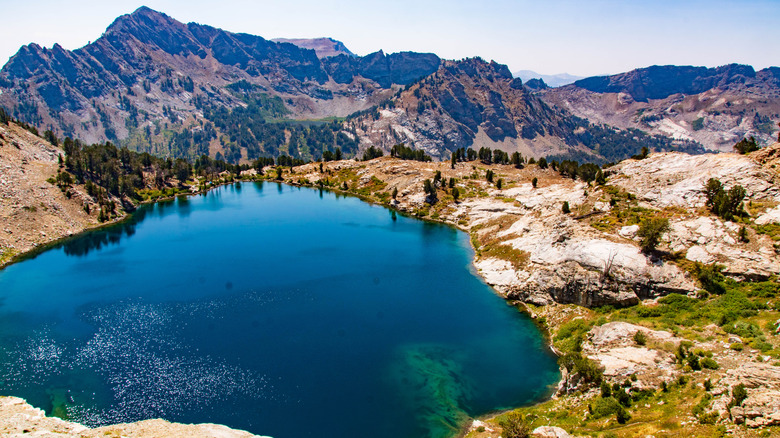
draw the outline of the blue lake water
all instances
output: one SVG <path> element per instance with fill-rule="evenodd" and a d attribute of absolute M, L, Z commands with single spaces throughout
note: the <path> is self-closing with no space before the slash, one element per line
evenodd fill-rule
<path fill-rule="evenodd" d="M 273 183 L 246 183 L 215 189 L 207 194 L 141 208 L 132 221 L 86 234 L 0 271 L 0 394 L 19 396 L 48 411 L 91 426 L 161 417 L 178 422 L 213 422 L 280 438 L 313 437 L 439 437 L 452 435 L 466 418 L 539 400 L 559 378 L 557 366 L 533 322 L 507 304 L 473 273 L 468 235 L 451 228 L 404 217 L 356 199 Z"/>

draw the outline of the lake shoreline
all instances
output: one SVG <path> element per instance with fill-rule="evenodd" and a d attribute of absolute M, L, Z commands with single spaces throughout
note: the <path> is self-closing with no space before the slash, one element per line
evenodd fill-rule
<path fill-rule="evenodd" d="M 620 309 L 625 306 L 647 308 L 659 306 L 657 298 L 671 290 L 682 296 L 695 297 L 702 288 L 685 268 L 686 260 L 659 260 L 666 267 L 673 268 L 684 287 L 673 286 L 651 299 L 620 301 L 622 295 L 603 295 L 616 300 L 605 304 L 563 296 L 562 305 L 550 291 L 553 301 L 541 305 L 537 296 L 518 294 L 517 283 L 504 282 L 500 274 L 513 270 L 516 274 L 524 270 L 532 273 L 546 263 L 561 267 L 544 259 L 533 266 L 524 265 L 527 255 L 496 252 L 490 237 L 504 234 L 503 243 L 508 243 L 516 224 L 524 224 L 523 234 L 537 225 L 551 233 L 554 244 L 565 246 L 568 239 L 605 239 L 629 249 L 638 247 L 634 235 L 625 234 L 625 221 L 601 229 L 601 220 L 615 221 L 637 201 L 637 195 L 654 187 L 640 178 L 651 170 L 634 171 L 631 166 L 652 167 L 653 163 L 679 159 L 680 154 L 654 154 L 642 162 L 628 162 L 626 171 L 620 170 L 609 181 L 615 185 L 591 186 L 534 166 L 518 170 L 508 166 L 459 163 L 452 171 L 448 163 L 417 163 L 383 158 L 369 162 L 342 161 L 325 163 L 325 171 L 317 171 L 317 163 L 296 167 L 294 173 L 285 170 L 283 182 L 267 177 L 243 181 L 262 181 L 323 190 L 343 196 L 354 196 L 367 203 L 385 207 L 398 214 L 452 227 L 468 233 L 472 252 L 469 263 L 475 274 L 518 311 L 527 314 L 545 338 L 544 342 L 556 356 L 573 351 L 566 344 L 556 350 L 556 344 L 569 342 L 560 336 L 563 327 L 582 319 L 584 330 L 575 333 L 592 349 L 591 337 L 605 323 L 629 321 L 630 331 L 657 329 L 665 336 L 681 337 L 698 349 L 715 355 L 721 367 L 718 371 L 691 371 L 688 367 L 673 365 L 674 353 L 661 341 L 648 350 L 671 369 L 670 374 L 659 380 L 651 367 L 637 371 L 640 379 L 648 378 L 639 391 L 658 389 L 662 383 L 676 389 L 654 393 L 650 408 L 630 410 L 640 421 L 631 423 L 630 431 L 637 432 L 643 423 L 676 422 L 685 433 L 707 434 L 724 425 L 739 431 L 755 432 L 756 422 L 734 424 L 728 407 L 729 386 L 728 374 L 735 372 L 765 372 L 749 368 L 751 363 L 771 361 L 747 338 L 744 351 L 730 348 L 736 338 L 719 327 L 700 325 L 705 337 L 683 325 L 664 326 L 651 317 L 626 317 Z M 576 373 L 562 374 L 557 386 L 564 391 L 512 411 L 552 419 L 546 424 L 563 427 L 573 433 L 586 434 L 613 428 L 614 418 L 588 419 L 588 405 L 599 400 L 598 386 L 577 384 Z M 705 223 L 717 230 L 724 227 L 723 222 L 703 211 L 678 206 L 673 209 L 652 205 L 656 212 L 667 213 L 676 224 Z M 707 379 L 718 385 L 716 400 L 706 408 L 726 419 L 712 425 L 689 420 L 697 398 L 713 395 L 700 389 Z M 432 179 L 437 172 L 456 179 L 462 195 L 457 202 L 443 183 L 432 203 L 422 192 L 423 178 Z M 477 417 L 488 425 L 488 430 L 500 431 L 497 419 L 508 411 L 497 411 Z M 486 168 L 494 169 L 504 180 L 504 191 L 482 179 Z M 486 438 L 490 434 L 472 430 L 473 422 L 465 425 L 455 436 Z M 762 312 L 752 321 L 763 330 L 768 318 L 777 319 L 776 312 Z M 604 365 L 598 351 L 591 350 L 581 355 L 599 366 Z M 647 278 L 624 274 L 623 281 L 640 287 Z M 732 160 L 730 156 L 698 159 L 717 169 L 721 160 Z M 551 416 L 564 408 L 576 413 L 574 421 Z M 560 202 L 568 196 L 573 213 L 571 217 L 561 213 Z M 667 403 L 686 403 L 677 411 L 659 413 Z M 634 345 L 614 344 L 606 347 L 616 354 L 622 349 L 639 348 Z M 766 247 L 766 236 L 751 232 L 750 239 Z M 546 217 L 550 217 L 563 224 L 564 232 L 556 231 Z M 628 374 L 610 376 L 608 383 L 623 383 Z M 683 390 L 677 379 L 693 379 L 695 384 Z M 580 259 L 573 262 L 599 273 L 600 267 L 587 265 Z M 770 385 L 750 390 L 760 396 L 770 389 Z M 538 177 L 540 191 L 527 182 Z M 533 203 L 538 193 L 548 205 Z M 398 201 L 390 200 L 390 192 L 397 189 Z M 374 176 L 384 184 L 371 188 Z M 590 217 L 585 213 L 599 210 L 602 215 Z M 756 204 L 767 210 L 777 204 Z M 698 186 L 685 187 L 696 195 Z M 513 222 L 500 222 L 502 218 L 511 217 Z M 619 435 L 626 427 L 615 426 Z M 617 201 L 617 206 L 609 205 L 610 198 Z M 691 242 L 701 238 L 694 233 Z"/>
<path fill-rule="evenodd" d="M 174 202 L 179 198 L 188 198 L 197 195 L 207 195 L 211 190 L 232 185 L 254 183 L 274 183 L 303 188 L 324 190 L 345 197 L 355 197 L 364 203 L 384 207 L 389 211 L 407 217 L 441 225 L 449 226 L 460 231 L 468 232 L 464 227 L 454 223 L 428 218 L 420 218 L 401 210 L 396 209 L 389 205 L 378 203 L 367 197 L 356 195 L 347 191 L 321 188 L 316 186 L 299 184 L 289 181 L 281 181 L 266 179 L 242 179 L 244 180 L 228 181 L 213 185 L 204 191 L 186 193 L 171 197 L 158 199 L 141 203 L 136 207 L 132 213 L 127 213 L 109 222 L 90 227 L 86 227 L 78 233 L 55 238 L 28 251 L 17 255 L 2 268 L 32 258 L 45 251 L 74 239 L 81 237 L 88 233 L 96 232 L 101 230 L 135 220 L 138 209 L 147 208 L 159 203 L 167 203 Z M 474 264 L 476 252 L 472 241 L 468 239 L 471 253 L 469 257 L 470 269 L 485 284 L 485 280 L 478 272 Z M 545 337 L 545 343 L 549 347 L 549 333 L 541 332 L 541 326 L 534 321 L 534 325 L 540 330 L 539 334 Z M 471 420 L 463 424 L 460 431 L 453 436 L 462 436 L 467 430 Z M 532 315 L 522 311 L 517 305 L 513 305 L 516 311 L 526 314 L 533 321 Z M 492 292 L 501 296 L 495 289 L 491 287 Z M 512 305 L 511 301 L 507 301 L 508 305 Z"/>

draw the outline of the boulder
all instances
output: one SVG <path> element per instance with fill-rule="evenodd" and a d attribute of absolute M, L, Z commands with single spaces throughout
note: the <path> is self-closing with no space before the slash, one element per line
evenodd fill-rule
<path fill-rule="evenodd" d="M 569 438 L 573 436 L 560 427 L 550 426 L 540 426 L 533 430 L 531 434 L 532 437 L 541 438 Z"/>

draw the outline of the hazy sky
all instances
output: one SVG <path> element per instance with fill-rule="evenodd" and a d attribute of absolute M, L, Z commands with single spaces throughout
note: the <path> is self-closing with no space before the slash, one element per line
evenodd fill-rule
<path fill-rule="evenodd" d="M 236 0 L 126 0 L 122 1 L 108 0 L 0 0 L 0 10 L 4 18 L 0 33 L 0 63 L 4 64 L 22 45 L 34 42 L 50 48 L 55 42 L 71 50 L 96 40 L 114 19 L 143 5 L 165 13 L 180 21 L 207 24 L 235 32 L 246 32 L 267 38 L 286 37 L 331 37 L 341 41 L 353 52 L 363 55 L 382 49 L 387 53 L 401 51 L 433 52 L 444 58 L 453 59 L 476 56 L 506 64 L 514 71 L 526 69 L 548 74 L 567 72 L 583 76 L 620 72 L 656 64 L 716 66 L 734 62 L 752 65 L 758 69 L 772 65 L 780 67 L 780 48 L 777 43 L 780 25 L 780 0 L 743 0 L 735 1 L 671 0 L 526 1 L 522 0 L 398 0 L 390 2 L 315 0 L 282 0 L 266 1 Z"/>

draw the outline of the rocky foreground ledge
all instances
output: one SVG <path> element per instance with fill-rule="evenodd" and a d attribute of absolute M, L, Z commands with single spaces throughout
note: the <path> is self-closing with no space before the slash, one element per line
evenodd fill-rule
<path fill-rule="evenodd" d="M 47 417 L 43 410 L 32 407 L 21 398 L 13 397 L 0 397 L 0 435 L 10 437 L 37 436 L 35 437 L 80 438 L 115 436 L 134 438 L 151 438 L 156 437 L 183 438 L 263 438 L 245 431 L 237 430 L 221 425 L 211 424 L 188 424 L 172 423 L 161 419 L 147 420 L 134 423 L 119 424 L 92 429 L 76 423 L 66 421 L 53 417 Z"/>

